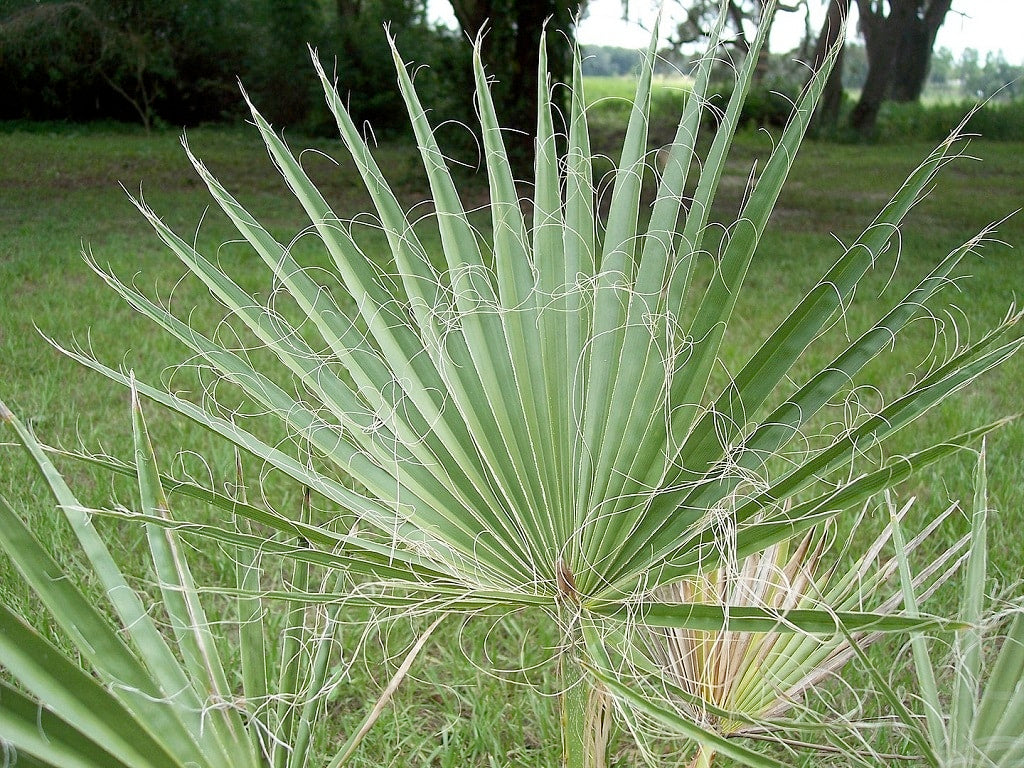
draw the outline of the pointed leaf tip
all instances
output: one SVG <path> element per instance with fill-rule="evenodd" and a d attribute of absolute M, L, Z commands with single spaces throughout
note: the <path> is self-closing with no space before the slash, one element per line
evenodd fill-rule
<path fill-rule="evenodd" d="M 131 402 L 131 407 L 134 412 L 141 412 L 141 405 L 135 376 L 134 369 L 130 369 L 128 374 L 129 378 L 129 386 Z"/>

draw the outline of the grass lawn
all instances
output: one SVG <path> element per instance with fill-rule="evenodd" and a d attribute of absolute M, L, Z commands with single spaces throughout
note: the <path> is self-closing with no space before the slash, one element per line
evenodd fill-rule
<path fill-rule="evenodd" d="M 125 457 L 130 449 L 128 394 L 59 354 L 42 337 L 89 346 L 107 363 L 133 368 L 139 378 L 194 390 L 201 382 L 190 368 L 174 370 L 186 353 L 137 316 L 97 279 L 81 257 L 83 247 L 101 264 L 188 313 L 199 327 L 214 327 L 222 315 L 203 286 L 182 277 L 183 268 L 164 250 L 119 186 L 139 191 L 165 220 L 249 288 L 264 295 L 272 289 L 260 261 L 234 242 L 227 219 L 212 210 L 174 135 L 62 129 L 52 133 L 0 133 L 0 398 L 32 425 L 45 443 L 83 444 Z M 466 625 L 449 624 L 430 644 L 354 764 L 364 766 L 558 765 L 559 749 L 554 700 L 530 694 L 530 687 L 553 693 L 552 671 L 542 664 L 555 637 L 528 617 L 496 619 L 483 616 Z M 872 218 L 930 145 L 842 146 L 810 143 L 804 148 L 751 269 L 722 367 L 734 372 L 764 337 Z M 907 293 L 938 259 L 994 220 L 1001 219 L 1024 203 L 1024 144 L 976 142 L 969 149 L 979 160 L 962 160 L 944 172 L 939 184 L 913 214 L 896 249 L 879 263 L 841 322 L 853 336 Z M 1000 318 L 1024 286 L 1024 218 L 1016 215 L 1000 225 L 994 241 L 963 265 L 964 278 L 935 310 L 940 334 L 933 345 L 935 324 L 920 322 L 864 379 L 863 399 L 890 398 L 966 336 L 976 337 Z M 226 185 L 284 243 L 303 232 L 302 213 L 266 157 L 255 131 L 196 130 L 189 143 Z M 994 592 L 1020 579 L 1024 566 L 1019 530 L 1024 521 L 1024 424 L 1015 421 L 989 439 L 990 496 L 996 511 L 990 529 Z M 1018 357 L 918 423 L 894 447 L 897 452 L 1023 409 L 1024 358 Z M 362 645 L 366 656 L 337 660 L 353 666 L 351 680 L 337 690 L 334 709 L 338 734 L 355 728 L 386 680 L 380 664 L 395 664 L 412 636 L 410 624 L 400 621 L 364 638 L 356 621 L 346 637 L 347 653 Z M 199 432 L 149 405 L 147 413 L 158 454 L 166 465 L 181 450 L 180 470 L 221 482 L 230 479 L 234 459 Z M 18 452 L 0 443 L 0 493 L 30 520 L 35 531 L 55 552 L 67 551 L 70 537 L 42 501 L 45 489 Z M 349 163 L 337 165 L 324 155 L 342 155 L 339 142 L 291 137 L 292 148 L 312 147 L 303 160 L 339 214 L 355 215 L 368 204 Z M 920 499 L 917 521 L 970 494 L 971 455 L 964 455 L 927 470 L 904 490 Z M 717 216 L 732 216 L 744 194 L 751 164 L 766 159 L 772 145 L 765 135 L 741 136 L 733 163 L 723 180 Z M 410 206 L 425 195 L 412 148 L 385 144 L 380 163 Z M 111 493 L 127 498 L 128 487 L 80 465 L 68 464 L 69 477 L 86 504 L 109 505 Z M 199 553 L 199 581 L 230 579 L 230 567 L 216 550 Z M 27 594 L 0 559 L 0 599 L 32 608 Z M 278 505 L 297 503 L 298 489 L 271 480 L 267 493 Z M 485 201 L 486 182 L 468 175 L 463 181 L 468 206 Z M 967 530 L 966 519 L 958 515 L 930 549 L 937 551 Z M 141 552 L 144 537 L 131 529 L 118 531 L 120 548 Z M 816 343 L 809 363 L 827 362 L 836 347 Z M 625 738 L 617 764 L 632 765 L 634 756 Z M 496 678 L 479 670 L 495 666 L 518 671 Z M 298 251 L 318 259 L 314 247 L 299 238 Z M 712 278 L 708 265 L 696 282 Z M 139 588 L 151 587 L 140 571 Z"/>

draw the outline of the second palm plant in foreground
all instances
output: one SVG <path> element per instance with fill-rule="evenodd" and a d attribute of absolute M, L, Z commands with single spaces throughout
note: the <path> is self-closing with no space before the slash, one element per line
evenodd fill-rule
<path fill-rule="evenodd" d="M 355 223 L 336 215 L 284 142 L 253 107 L 253 117 L 273 161 L 302 207 L 332 264 L 328 281 L 302 264 L 189 152 L 213 197 L 272 275 L 277 304 L 264 303 L 138 203 L 159 236 L 248 333 L 251 345 L 272 352 L 273 365 L 186 321 L 113 275 L 102 275 L 129 303 L 191 349 L 192 361 L 238 389 L 264 415 L 230 418 L 210 399 L 198 404 L 72 350 L 83 364 L 186 417 L 358 518 L 354 530 L 264 514 L 258 522 L 302 539 L 293 555 L 359 577 L 348 601 L 405 609 L 468 613 L 479 608 L 536 609 L 560 624 L 566 759 L 575 766 L 600 759 L 605 685 L 635 707 L 644 703 L 615 679 L 639 625 L 679 632 L 778 632 L 823 634 L 923 630 L 937 622 L 893 614 L 891 604 L 877 612 L 665 599 L 666 591 L 810 532 L 986 433 L 990 424 L 891 460 L 871 459 L 889 437 L 1019 349 L 1014 311 L 983 337 L 959 346 L 886 404 L 837 430 L 814 433 L 823 409 L 841 405 L 865 367 L 927 308 L 978 241 L 950 253 L 884 316 L 811 375 L 796 374 L 807 346 L 832 328 L 870 268 L 893 258 L 892 240 L 901 221 L 962 145 L 955 137 L 937 147 L 736 374 L 718 382 L 720 357 L 746 274 L 827 78 L 828 66 L 813 76 L 790 121 L 719 243 L 710 216 L 762 38 L 744 61 L 706 153 L 698 157 L 697 135 L 708 107 L 711 56 L 700 62 L 649 211 L 640 200 L 648 167 L 647 141 L 654 45 L 645 55 L 605 218 L 599 214 L 580 65 L 576 62 L 564 155 L 559 153 L 547 74 L 540 71 L 535 173 L 531 200 L 520 199 L 479 57 L 474 61 L 482 140 L 490 191 L 489 222 L 468 215 L 405 65 L 395 53 L 399 81 L 427 173 L 444 262 L 438 264 L 421 238 L 427 222 L 411 222 L 323 69 L 317 69 L 344 143 L 368 189 L 388 252 L 371 251 Z M 753 766 L 778 762 L 688 720 L 686 734 Z M 301 448 L 295 456 L 263 437 L 260 418 L 278 419 Z M 191 523 L 188 532 L 252 548 L 254 540 L 214 524 Z M 706 259 L 715 265 L 705 288 L 693 277 Z M 165 515 L 149 522 L 174 528 L 184 522 Z"/>

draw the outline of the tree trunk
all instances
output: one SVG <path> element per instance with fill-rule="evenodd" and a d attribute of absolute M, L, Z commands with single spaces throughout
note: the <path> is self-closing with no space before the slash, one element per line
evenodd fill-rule
<path fill-rule="evenodd" d="M 938 30 L 953 0 L 931 0 L 924 14 L 916 14 L 908 19 L 905 27 L 902 31 L 896 52 L 890 96 L 895 102 L 916 102 L 920 97 L 928 76 L 931 54 Z"/>
<path fill-rule="evenodd" d="M 881 106 L 887 97 L 891 80 L 899 26 L 896 20 L 901 9 L 906 9 L 910 3 L 893 0 L 889 16 L 885 16 L 881 4 L 872 0 L 857 0 L 860 17 L 860 28 L 863 34 L 868 62 L 868 72 L 860 97 L 851 115 L 851 127 L 862 136 L 868 136 L 873 132 Z"/>
<path fill-rule="evenodd" d="M 860 17 L 860 27 L 864 36 L 868 63 L 868 73 L 861 97 L 851 115 L 851 125 L 858 133 L 867 136 L 873 132 L 881 105 L 888 98 L 904 101 L 914 101 L 919 97 L 925 81 L 936 34 L 951 4 L 951 0 L 889 0 L 889 14 L 885 15 L 885 4 L 879 0 L 857 0 Z"/>
<path fill-rule="evenodd" d="M 818 37 L 811 63 L 812 71 L 816 71 L 822 66 L 829 52 L 845 28 L 843 24 L 849 13 L 852 0 L 830 0 L 826 17 Z M 818 128 L 834 128 L 837 124 L 842 103 L 843 91 L 842 78 L 844 49 L 841 48 L 825 86 L 814 121 Z"/>

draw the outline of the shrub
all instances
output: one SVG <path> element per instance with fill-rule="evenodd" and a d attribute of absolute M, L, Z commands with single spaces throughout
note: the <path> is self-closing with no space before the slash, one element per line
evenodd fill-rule
<path fill-rule="evenodd" d="M 980 105 L 974 102 L 944 103 L 929 104 L 920 102 L 908 103 L 886 102 L 882 105 L 872 140 L 887 142 L 923 141 L 940 141 L 948 132 L 948 126 L 963 123 L 966 132 L 982 135 L 988 140 L 1005 141 L 1024 141 L 1024 101 L 989 101 Z M 844 141 L 859 142 L 865 139 L 850 130 L 841 117 L 837 128 L 824 130 L 824 137 Z"/>

